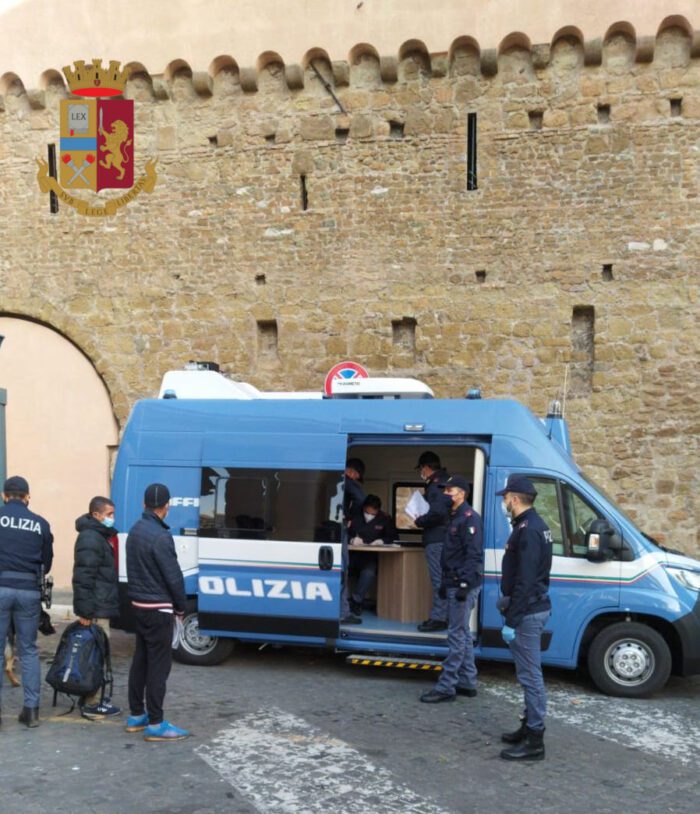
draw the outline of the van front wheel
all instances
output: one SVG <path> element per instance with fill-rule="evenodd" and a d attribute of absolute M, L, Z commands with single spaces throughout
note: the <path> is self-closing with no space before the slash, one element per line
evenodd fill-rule
<path fill-rule="evenodd" d="M 588 670 L 595 684 L 604 693 L 612 696 L 632 698 L 646 697 L 662 689 L 670 676 L 672 659 L 668 644 L 658 632 L 644 624 L 631 622 L 622 622 L 605 627 L 593 640 L 588 653 Z"/>
<path fill-rule="evenodd" d="M 183 620 L 183 631 L 181 640 L 173 654 L 176 660 L 185 664 L 209 666 L 221 663 L 230 655 L 234 648 L 235 642 L 231 639 L 206 635 L 200 632 L 196 610 L 188 610 Z"/>

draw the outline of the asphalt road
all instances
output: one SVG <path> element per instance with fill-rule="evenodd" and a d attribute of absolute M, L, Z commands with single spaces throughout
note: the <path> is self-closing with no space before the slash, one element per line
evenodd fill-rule
<path fill-rule="evenodd" d="M 437 705 L 420 704 L 417 697 L 435 678 L 382 668 L 360 668 L 347 665 L 341 656 L 310 650 L 247 647 L 240 647 L 224 665 L 206 668 L 175 665 L 167 688 L 166 717 L 194 734 L 180 743 L 151 744 L 123 731 L 124 717 L 101 723 L 85 722 L 62 701 L 52 710 L 48 686 L 42 702 L 42 726 L 30 731 L 15 721 L 21 705 L 21 691 L 4 685 L 0 737 L 0 813 L 5 814 L 197 814 L 225 812 L 343 812 L 411 812 L 415 814 L 549 812 L 557 814 L 699 812 L 698 769 L 700 759 L 700 678 L 672 679 L 664 692 L 651 700 L 628 701 L 600 696 L 585 677 L 561 671 L 546 672 L 550 701 L 545 761 L 526 765 L 508 763 L 498 758 L 500 731 L 516 727 L 521 698 L 510 665 L 481 664 L 479 697 Z M 115 704 L 124 705 L 132 637 L 114 633 Z M 41 638 L 44 666 L 56 646 L 57 637 Z"/>

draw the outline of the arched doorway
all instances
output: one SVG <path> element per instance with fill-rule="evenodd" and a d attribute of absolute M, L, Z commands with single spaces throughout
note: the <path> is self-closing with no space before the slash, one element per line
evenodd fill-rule
<path fill-rule="evenodd" d="M 31 495 L 30 507 L 47 518 L 53 529 L 55 558 L 52 571 L 57 588 L 70 588 L 76 518 L 86 511 L 90 498 L 97 494 L 109 494 L 110 454 L 118 442 L 118 428 L 108 391 L 91 363 L 79 349 L 55 330 L 27 319 L 0 315 L 0 332 L 5 338 L 0 351 L 0 387 L 7 389 L 7 474 L 20 474 L 28 479 Z"/>

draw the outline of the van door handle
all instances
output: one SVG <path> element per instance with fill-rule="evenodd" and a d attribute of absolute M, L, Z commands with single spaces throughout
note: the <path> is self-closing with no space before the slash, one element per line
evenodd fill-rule
<path fill-rule="evenodd" d="M 329 546 L 321 546 L 319 550 L 318 560 L 319 568 L 322 570 L 331 570 L 333 565 L 333 549 Z"/>

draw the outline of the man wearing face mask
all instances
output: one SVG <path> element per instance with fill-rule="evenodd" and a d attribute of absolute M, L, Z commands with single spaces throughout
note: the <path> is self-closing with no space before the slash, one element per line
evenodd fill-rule
<path fill-rule="evenodd" d="M 441 466 L 439 457 L 433 451 L 425 451 L 419 457 L 416 468 L 426 484 L 425 499 L 429 505 L 429 511 L 415 519 L 415 525 L 423 530 L 422 538 L 425 549 L 425 556 L 433 592 L 432 604 L 429 618 L 419 624 L 417 629 L 421 632 L 441 631 L 447 629 L 447 602 L 439 596 L 439 591 L 442 580 L 442 569 L 441 564 L 442 550 L 449 518 L 451 502 L 444 494 L 443 487 L 447 479 L 447 473 Z"/>
<path fill-rule="evenodd" d="M 350 543 L 356 545 L 386 545 L 392 543 L 396 536 L 393 522 L 390 516 L 381 510 L 381 499 L 375 495 L 367 495 L 362 504 L 362 510 L 352 518 L 349 528 Z M 357 573 L 357 580 L 350 599 L 351 612 L 356 615 L 362 615 L 364 597 L 377 576 L 378 557 L 370 552 L 360 552 L 352 551 L 350 555 L 350 571 Z"/>
<path fill-rule="evenodd" d="M 126 544 L 126 550 L 129 598 L 134 609 L 136 644 L 129 675 L 128 691 L 130 712 L 126 727 L 127 732 L 144 732 L 144 740 L 156 742 L 179 740 L 189 737 L 189 732 L 173 725 L 164 719 L 163 708 L 167 680 L 172 666 L 172 643 L 174 615 L 183 617 L 186 609 L 184 580 L 177 558 L 173 538 L 165 521 L 169 508 L 170 494 L 166 485 L 155 483 L 147 487 L 144 494 L 144 511 L 141 518 L 130 530 Z"/>
<path fill-rule="evenodd" d="M 109 619 L 119 614 L 118 577 L 115 565 L 114 547 L 117 532 L 114 526 L 115 506 L 107 497 L 95 496 L 90 500 L 88 513 L 77 518 L 75 525 L 78 535 L 75 545 L 72 583 L 73 591 L 73 609 L 81 624 L 85 626 L 97 623 L 109 637 Z M 121 709 L 111 704 L 111 699 L 106 697 L 100 701 L 100 691 L 81 699 L 82 716 L 91 719 L 108 718 L 119 714 Z"/>
<path fill-rule="evenodd" d="M 550 530 L 533 507 L 537 492 L 531 480 L 523 475 L 509 475 L 505 488 L 495 493 L 503 498 L 504 506 L 511 516 L 512 532 L 506 544 L 502 565 L 501 591 L 503 595 L 498 602 L 499 609 L 505 617 L 501 635 L 510 648 L 514 660 L 517 678 L 524 691 L 525 709 L 520 728 L 513 732 L 503 734 L 501 739 L 512 746 L 501 751 L 501 757 L 508 760 L 542 760 L 545 755 L 543 737 L 545 729 L 546 695 L 541 665 L 541 635 L 551 612 L 551 602 L 548 594 L 552 555 L 552 538 Z"/>
<path fill-rule="evenodd" d="M 481 517 L 466 500 L 470 488 L 467 479 L 459 475 L 452 475 L 445 484 L 445 494 L 451 502 L 450 518 L 442 551 L 440 596 L 446 601 L 448 617 L 447 656 L 443 662 L 439 680 L 433 689 L 422 694 L 420 700 L 425 703 L 436 703 L 455 700 L 456 696 L 476 697 L 477 693 L 477 674 L 472 636 L 469 623 L 472 610 L 478 598 L 483 578 L 483 538 Z"/>

